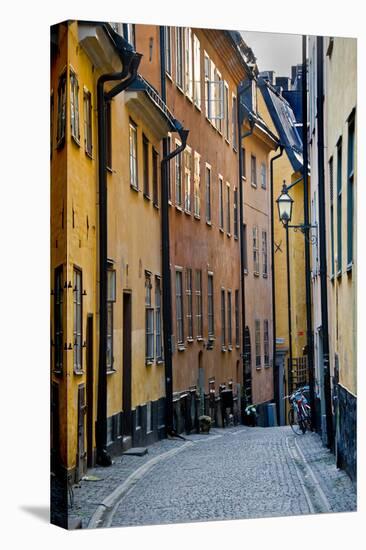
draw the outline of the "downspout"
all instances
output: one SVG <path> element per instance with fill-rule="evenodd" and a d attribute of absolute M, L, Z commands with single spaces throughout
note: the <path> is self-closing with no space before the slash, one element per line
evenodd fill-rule
<path fill-rule="evenodd" d="M 245 328 L 246 324 L 245 305 L 245 278 L 244 267 L 245 261 L 244 238 L 244 232 L 243 228 L 244 224 L 244 200 L 243 177 L 243 165 L 242 142 L 243 140 L 253 134 L 255 121 L 252 115 L 248 115 L 248 119 L 250 127 L 248 131 L 241 135 L 241 125 L 243 121 L 241 115 L 241 102 L 240 97 L 246 90 L 239 91 L 239 87 L 238 85 L 237 95 L 238 99 L 237 106 L 238 132 L 239 160 L 239 198 L 240 246 L 240 272 L 241 294 L 241 328 L 242 352 L 243 386 L 243 409 L 246 405 L 245 370 L 246 363 L 245 344 Z"/>
<path fill-rule="evenodd" d="M 314 392 L 313 344 L 312 323 L 311 294 L 310 265 L 309 218 L 308 180 L 308 147 L 307 114 L 307 67 L 306 46 L 307 36 L 303 34 L 302 41 L 302 110 L 303 118 L 302 123 L 303 163 L 304 206 L 304 227 L 305 272 L 306 307 L 307 327 L 307 352 L 308 360 L 309 380 L 311 415 L 311 421 L 312 429 L 315 430 L 316 422 Z"/>
<path fill-rule="evenodd" d="M 323 345 L 324 367 L 324 390 L 326 413 L 327 439 L 327 445 L 330 449 L 334 448 L 333 422 L 332 415 L 329 352 L 328 305 L 327 296 L 327 271 L 326 238 L 325 203 L 324 161 L 324 85 L 323 62 L 323 37 L 318 36 L 317 39 L 317 104 L 318 136 L 317 150 L 318 162 L 318 183 L 319 205 L 319 252 L 320 274 L 321 298 L 322 335 Z"/>
<path fill-rule="evenodd" d="M 99 189 L 99 276 L 100 280 L 99 301 L 99 359 L 98 382 L 97 418 L 96 429 L 97 463 L 104 466 L 109 466 L 112 462 L 107 450 L 107 370 L 106 360 L 107 338 L 107 239 L 108 232 L 107 223 L 107 192 L 106 161 L 106 119 L 105 114 L 106 102 L 128 87 L 136 77 L 139 64 L 142 56 L 132 50 L 126 50 L 120 52 L 122 67 L 120 72 L 101 75 L 98 79 L 97 84 L 98 135 L 98 151 L 99 163 L 98 167 Z M 103 92 L 105 82 L 123 80 L 107 93 Z"/>
<path fill-rule="evenodd" d="M 172 291 L 170 261 L 169 209 L 169 176 L 168 165 L 169 161 L 182 152 L 186 146 L 189 131 L 184 129 L 178 121 L 174 121 L 176 128 L 181 140 L 182 144 L 172 152 L 168 152 L 168 142 L 167 138 L 163 138 L 163 157 L 161 161 L 161 178 L 162 198 L 161 202 L 162 236 L 162 291 L 163 303 L 162 302 L 163 324 L 164 361 L 165 369 L 165 386 L 166 396 L 165 419 L 166 431 L 168 435 L 177 435 L 174 430 L 173 423 L 173 375 L 172 352 Z M 164 27 L 160 26 L 160 52 L 161 84 L 161 95 L 162 99 L 166 105 L 165 65 L 165 42 Z"/>
<path fill-rule="evenodd" d="M 273 371 L 273 379 L 274 399 L 276 406 L 278 425 L 280 424 L 280 414 L 279 391 L 275 392 L 277 387 L 276 382 L 276 311 L 275 288 L 275 274 L 274 229 L 274 196 L 273 167 L 274 161 L 281 157 L 283 154 L 284 149 L 283 145 L 280 145 L 280 153 L 274 156 L 270 160 L 270 179 L 271 211 L 271 254 L 272 276 L 272 311 L 273 325 L 272 329 L 273 347 L 273 363 L 272 367 Z"/>

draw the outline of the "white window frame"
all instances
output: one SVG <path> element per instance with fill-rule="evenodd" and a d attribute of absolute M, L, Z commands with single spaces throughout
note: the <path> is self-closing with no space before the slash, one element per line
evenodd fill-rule
<path fill-rule="evenodd" d="M 227 210 L 226 215 L 226 224 L 227 226 L 226 231 L 228 236 L 231 236 L 231 187 L 229 182 L 226 182 L 226 206 Z"/>
<path fill-rule="evenodd" d="M 172 71 L 172 27 L 168 26 L 164 26 L 165 44 L 165 67 L 166 73 L 171 79 Z"/>
<path fill-rule="evenodd" d="M 184 31 L 184 27 L 176 27 L 175 30 L 176 39 L 175 42 L 175 50 L 176 56 L 175 54 L 176 66 L 176 84 L 178 88 L 182 91 L 184 91 Z"/>
<path fill-rule="evenodd" d="M 237 118 L 237 99 L 236 95 L 232 92 L 232 99 L 231 103 L 232 107 L 232 145 L 234 150 L 237 151 L 238 149 L 238 139 Z M 234 104 L 235 102 L 235 106 L 234 108 Z"/>
<path fill-rule="evenodd" d="M 186 268 L 186 288 L 187 310 L 186 316 L 187 320 L 187 340 L 192 342 L 193 338 L 193 275 L 192 268 Z"/>
<path fill-rule="evenodd" d="M 200 41 L 194 33 L 193 35 L 193 71 L 194 76 L 193 89 L 193 98 L 195 106 L 201 111 L 201 58 Z"/>
<path fill-rule="evenodd" d="M 182 268 L 175 266 L 175 286 L 176 308 L 176 321 L 177 339 L 177 343 L 180 347 L 184 346 L 184 310 L 183 287 L 183 272 Z M 178 294 L 178 279 L 180 279 L 180 294 Z M 180 316 L 179 313 L 179 308 L 180 310 Z M 180 305 L 180 308 L 177 306 Z"/>
<path fill-rule="evenodd" d="M 267 232 L 266 230 L 262 230 L 262 251 L 263 271 L 263 277 L 268 277 L 268 243 Z"/>
<path fill-rule="evenodd" d="M 196 218 L 200 218 L 200 158 L 200 154 L 195 150 L 193 159 L 194 167 L 194 215 Z"/>
<path fill-rule="evenodd" d="M 184 209 L 186 213 L 191 214 L 191 193 L 192 159 L 192 149 L 188 146 L 185 147 L 184 153 Z"/>
<path fill-rule="evenodd" d="M 183 204 L 183 181 L 182 174 L 183 176 L 182 165 L 182 152 L 175 156 L 175 176 L 174 180 L 175 206 L 182 210 Z M 181 142 L 176 139 L 175 144 L 176 149 L 181 146 Z M 179 188 L 180 193 L 176 193 L 178 188 Z M 180 186 L 178 187 L 178 181 Z"/>
<path fill-rule="evenodd" d="M 211 201 L 212 193 L 212 169 L 211 165 L 206 162 L 205 165 L 205 211 L 206 221 L 210 226 L 212 222 L 212 199 Z M 209 174 L 209 183 L 207 179 L 207 178 L 207 174 Z M 209 217 L 208 214 L 208 209 L 209 211 Z"/>
<path fill-rule="evenodd" d="M 190 27 L 186 27 L 184 30 L 184 90 L 187 97 L 191 100 L 193 100 L 193 53 L 192 32 Z"/>
<path fill-rule="evenodd" d="M 258 226 L 254 225 L 252 229 L 253 243 L 253 270 L 254 274 L 258 276 L 259 274 L 259 253 L 258 232 Z"/>
<path fill-rule="evenodd" d="M 267 187 L 267 169 L 266 164 L 267 163 L 263 162 L 261 164 L 261 187 L 262 189 L 266 189 Z"/>
<path fill-rule="evenodd" d="M 130 185 L 133 189 L 138 190 L 138 128 L 136 124 L 131 118 L 129 121 L 129 155 L 130 177 Z"/>
<path fill-rule="evenodd" d="M 223 178 L 219 173 L 218 177 L 219 189 L 219 228 L 223 233 L 224 229 L 224 199 L 223 195 L 224 193 Z"/>
<path fill-rule="evenodd" d="M 229 144 L 230 142 L 230 129 L 229 108 L 229 87 L 228 83 L 224 80 L 224 133 L 225 139 Z"/>

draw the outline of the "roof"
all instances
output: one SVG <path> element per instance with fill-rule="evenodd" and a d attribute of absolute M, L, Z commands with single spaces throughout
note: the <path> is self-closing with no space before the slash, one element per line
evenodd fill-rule
<path fill-rule="evenodd" d="M 258 85 L 261 90 L 269 112 L 280 138 L 281 144 L 284 148 L 295 172 L 303 169 L 303 151 L 302 140 L 298 130 L 295 115 L 288 101 L 275 90 L 275 88 L 262 78 L 258 78 Z"/>

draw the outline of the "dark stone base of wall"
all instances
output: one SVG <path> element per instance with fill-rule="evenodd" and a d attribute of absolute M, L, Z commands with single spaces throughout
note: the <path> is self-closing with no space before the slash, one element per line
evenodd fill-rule
<path fill-rule="evenodd" d="M 131 427 L 127 428 L 123 411 L 107 419 L 107 429 L 109 436 L 109 441 L 107 447 L 108 452 L 111 456 L 115 456 L 132 447 L 136 447 L 147 446 L 165 437 L 166 432 L 165 427 L 165 398 L 160 398 L 149 405 L 145 404 L 140 405 L 131 411 Z"/>
<path fill-rule="evenodd" d="M 357 398 L 352 395 L 343 387 L 338 384 L 338 411 L 337 416 L 336 445 L 337 467 L 344 469 L 353 481 L 357 481 Z"/>

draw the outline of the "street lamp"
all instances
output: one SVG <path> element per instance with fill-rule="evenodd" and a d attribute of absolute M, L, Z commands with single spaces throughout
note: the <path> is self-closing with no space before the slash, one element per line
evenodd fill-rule
<path fill-rule="evenodd" d="M 286 225 L 291 221 L 293 200 L 288 193 L 288 189 L 284 180 L 282 191 L 280 196 L 276 200 L 278 208 L 279 215 L 280 221 L 284 224 L 282 225 Z"/>

